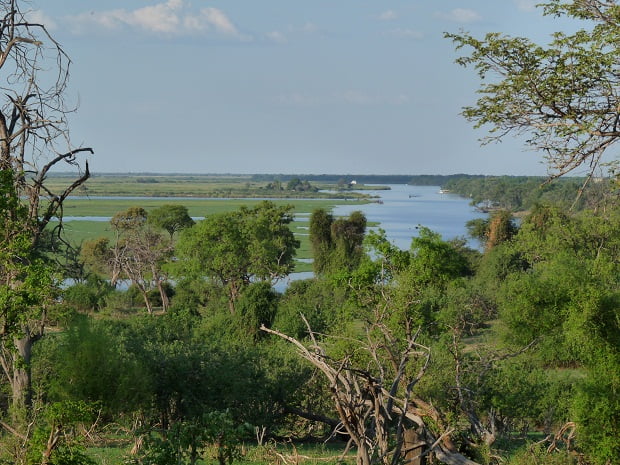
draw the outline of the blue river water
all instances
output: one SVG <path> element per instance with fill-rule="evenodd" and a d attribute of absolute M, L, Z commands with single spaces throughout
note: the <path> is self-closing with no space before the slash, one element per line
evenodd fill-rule
<path fill-rule="evenodd" d="M 338 205 L 333 212 L 334 216 L 347 216 L 352 212 L 358 210 L 363 212 L 369 222 L 377 222 L 386 233 L 388 240 L 401 249 L 409 249 L 412 238 L 418 235 L 418 226 L 424 226 L 441 235 L 444 240 L 467 236 L 466 222 L 472 219 L 486 217 L 486 214 L 477 211 L 470 205 L 468 200 L 453 194 L 440 193 L 440 186 L 431 186 L 390 185 L 391 190 L 363 191 L 371 195 L 378 196 L 381 203 L 376 202 L 362 205 Z M 290 275 L 285 279 L 275 284 L 274 288 L 279 292 L 283 292 L 291 281 L 312 278 L 313 272 L 297 272 Z M 480 247 L 476 240 L 469 240 L 468 245 L 473 248 Z"/>
<path fill-rule="evenodd" d="M 485 214 L 478 212 L 470 205 L 468 200 L 453 194 L 439 193 L 439 186 L 415 186 L 397 184 L 389 186 L 391 190 L 372 190 L 363 192 L 378 197 L 381 203 L 376 202 L 362 205 L 338 205 L 332 213 L 336 216 L 348 216 L 352 211 L 359 210 L 365 214 L 368 221 L 378 223 L 385 232 L 389 240 L 401 249 L 408 249 L 412 238 L 418 235 L 418 226 L 424 226 L 440 234 L 444 240 L 448 240 L 458 237 L 466 236 L 466 222 L 475 218 L 483 218 Z M 64 221 L 109 221 L 111 217 L 96 217 L 92 216 L 78 217 L 65 216 Z M 309 215 L 299 216 L 300 220 L 309 219 Z M 477 247 L 476 242 L 470 242 L 470 246 Z"/>
<path fill-rule="evenodd" d="M 467 233 L 465 225 L 467 221 L 476 218 L 484 218 L 485 214 L 477 211 L 470 205 L 468 200 L 453 194 L 440 193 L 440 188 L 436 186 L 414 186 L 397 184 L 389 186 L 391 190 L 367 190 L 363 192 L 377 197 L 378 202 L 360 205 L 338 205 L 333 212 L 334 216 L 347 216 L 352 212 L 358 210 L 363 212 L 369 222 L 379 223 L 379 227 L 385 230 L 388 240 L 401 249 L 408 249 L 411 243 L 411 239 L 418 235 L 418 226 L 424 226 L 440 234 L 444 240 L 448 240 L 458 237 L 465 237 Z M 276 290 L 283 292 L 290 281 L 312 277 L 313 272 L 299 272 L 292 274 L 274 286 Z M 77 221 L 81 220 L 100 221 L 109 221 L 110 217 L 64 217 L 65 221 Z M 468 243 L 472 247 L 479 247 L 475 240 Z M 304 215 L 301 219 L 309 219 L 309 215 Z"/>
<path fill-rule="evenodd" d="M 389 240 L 401 249 L 408 249 L 411 243 L 411 239 L 418 234 L 417 226 L 424 226 L 440 234 L 445 241 L 458 237 L 465 237 L 467 233 L 465 223 L 470 220 L 487 216 L 469 205 L 469 200 L 453 194 L 439 193 L 440 187 L 433 186 L 390 185 L 391 190 L 363 191 L 367 193 L 379 196 L 382 203 L 374 203 L 363 205 L 344 205 L 336 207 L 333 212 L 335 216 L 345 216 L 356 210 L 362 211 L 369 222 L 378 222 Z M 477 243 L 473 241 L 469 246 L 478 247 Z"/>

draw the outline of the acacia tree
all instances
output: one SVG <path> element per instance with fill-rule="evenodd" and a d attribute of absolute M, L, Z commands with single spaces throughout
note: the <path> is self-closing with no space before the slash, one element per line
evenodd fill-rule
<path fill-rule="evenodd" d="M 151 211 L 148 216 L 148 223 L 167 231 L 170 236 L 170 241 L 172 241 L 174 234 L 184 229 L 194 225 L 194 221 L 189 215 L 187 207 L 181 205 L 171 204 L 167 204 Z"/>
<path fill-rule="evenodd" d="M 65 103 L 70 61 L 60 44 L 49 34 L 44 25 L 30 21 L 18 0 L 0 0 L 0 73 L 2 77 L 1 93 L 5 99 L 0 105 L 0 169 L 2 173 L 2 251 L 2 263 L 0 267 L 0 363 L 9 382 L 13 404 L 17 409 L 30 406 L 30 355 L 34 342 L 40 338 L 58 287 L 52 266 L 44 261 L 40 252 L 43 232 L 53 218 L 62 219 L 62 209 L 65 199 L 89 178 L 88 163 L 81 168 L 79 154 L 93 151 L 89 148 L 76 148 L 70 144 L 66 115 L 72 111 Z M 79 170 L 75 179 L 58 190 L 52 190 L 46 183 L 49 171 L 61 166 Z M 59 238 L 62 222 L 53 230 Z"/>
<path fill-rule="evenodd" d="M 470 53 L 457 59 L 458 64 L 475 67 L 483 83 L 478 91 L 481 95 L 475 106 L 464 107 L 463 115 L 478 127 L 490 127 L 490 134 L 484 141 L 499 141 L 510 133 L 527 136 L 526 145 L 543 152 L 554 178 L 587 164 L 590 177 L 599 165 L 603 155 L 620 137 L 620 80 L 618 50 L 620 43 L 620 5 L 614 0 L 551 0 L 541 5 L 544 15 L 572 18 L 589 22 L 589 26 L 570 34 L 556 32 L 547 46 L 541 46 L 526 38 L 506 36 L 498 33 L 488 33 L 484 39 L 477 39 L 468 34 L 445 34 L 456 43 L 456 49 L 469 49 Z"/>
<path fill-rule="evenodd" d="M 112 275 L 113 284 L 122 275 L 126 276 L 139 291 L 145 303 L 148 313 L 153 313 L 153 308 L 148 293 L 153 285 L 158 289 L 162 302 L 162 307 L 165 312 L 168 307 L 168 297 L 164 288 L 164 284 L 167 280 L 167 276 L 163 271 L 162 266 L 172 253 L 172 247 L 170 242 L 157 232 L 152 230 L 147 224 L 148 218 L 147 212 L 141 207 L 132 207 L 127 210 L 116 214 L 111 220 L 111 224 L 115 233 L 115 240 L 108 252 L 99 256 L 107 261 L 107 265 Z"/>

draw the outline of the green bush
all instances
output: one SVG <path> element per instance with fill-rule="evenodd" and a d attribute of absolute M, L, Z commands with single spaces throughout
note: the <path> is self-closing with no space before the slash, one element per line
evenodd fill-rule
<path fill-rule="evenodd" d="M 546 445 L 530 445 L 520 450 L 505 462 L 506 465 L 575 465 L 578 463 L 576 457 L 567 451 L 559 451 L 547 452 Z"/>

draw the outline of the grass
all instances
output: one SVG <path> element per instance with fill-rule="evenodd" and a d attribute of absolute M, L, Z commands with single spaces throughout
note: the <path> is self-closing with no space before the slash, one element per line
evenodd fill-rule
<path fill-rule="evenodd" d="M 87 185 L 78 194 L 84 197 L 69 197 L 63 205 L 64 218 L 77 218 L 64 223 L 65 237 L 75 245 L 101 237 L 113 238 L 113 232 L 108 221 L 96 221 L 80 218 L 93 217 L 108 218 L 131 207 L 139 206 L 149 211 L 167 204 L 179 204 L 185 206 L 192 217 L 198 218 L 239 209 L 242 206 L 252 207 L 261 202 L 263 197 L 292 195 L 326 197 L 333 197 L 333 194 L 315 193 L 293 193 L 285 191 L 266 191 L 266 182 L 252 182 L 250 176 L 208 176 L 156 175 L 147 174 L 143 175 L 96 176 L 88 180 Z M 312 257 L 309 240 L 307 217 L 318 208 L 329 210 L 340 204 L 357 205 L 367 203 L 369 199 L 347 191 L 346 198 L 271 198 L 276 205 L 292 205 L 296 219 L 289 225 L 300 243 L 296 258 L 304 261 L 296 261 L 295 272 L 312 271 L 312 264 L 305 261 Z M 71 182 L 73 178 L 56 176 L 48 178 L 48 186 L 53 191 L 57 191 Z M 324 184 L 316 187 L 327 189 L 335 186 Z M 137 197 L 129 199 L 121 196 Z M 365 187 L 361 185 L 355 189 Z"/>
<path fill-rule="evenodd" d="M 207 215 L 235 210 L 244 205 L 252 208 L 262 201 L 258 199 L 199 199 L 183 198 L 165 199 L 143 198 L 138 199 L 104 198 L 93 197 L 86 199 L 77 199 L 71 198 L 67 199 L 64 205 L 64 217 L 81 217 L 85 216 L 104 217 L 111 217 L 116 213 L 138 205 L 148 211 L 166 204 L 178 204 L 186 206 L 191 217 L 202 217 Z M 309 213 L 318 208 L 322 208 L 330 210 L 335 206 L 344 204 L 361 205 L 367 201 L 348 201 L 332 199 L 302 199 L 287 199 L 279 200 L 274 198 L 273 202 L 277 205 L 293 205 L 295 214 Z"/>
<path fill-rule="evenodd" d="M 325 192 L 301 192 L 270 188 L 268 181 L 254 181 L 248 176 L 224 176 L 160 175 L 146 174 L 144 175 L 96 175 L 90 178 L 85 185 L 79 188 L 75 195 L 90 196 L 114 196 L 187 197 L 204 198 L 208 197 L 233 198 L 245 197 L 296 198 L 355 198 L 360 199 L 369 197 L 365 194 L 351 191 Z M 67 176 L 54 176 L 47 179 L 46 186 L 53 192 L 60 192 L 75 179 Z M 336 191 L 336 184 L 316 183 L 311 184 L 318 189 Z M 360 185 L 355 187 L 357 191 L 377 187 Z M 285 187 L 287 183 L 281 183 Z"/>
<path fill-rule="evenodd" d="M 326 444 L 320 443 L 280 443 L 270 442 L 262 446 L 244 444 L 242 448 L 242 459 L 232 463 L 243 465 L 270 465 L 275 463 L 302 465 L 337 464 L 346 463 L 351 464 L 355 462 L 355 454 L 352 450 L 345 456 L 343 461 L 339 460 L 345 446 L 344 443 L 330 443 Z M 125 464 L 132 444 L 122 444 L 116 443 L 106 446 L 92 447 L 87 450 L 88 455 L 101 465 L 120 465 Z M 197 465 L 217 463 L 215 459 L 211 458 L 212 451 L 206 450 L 204 455 L 208 458 L 198 460 Z"/>

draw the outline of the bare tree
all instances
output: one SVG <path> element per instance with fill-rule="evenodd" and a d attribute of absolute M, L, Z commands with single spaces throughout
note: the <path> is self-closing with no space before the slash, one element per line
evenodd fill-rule
<path fill-rule="evenodd" d="M 28 20 L 30 11 L 17 0 L 0 0 L 0 92 L 5 100 L 0 103 L 0 168 L 2 175 L 2 200 L 0 207 L 3 218 L 0 252 L 0 291 L 3 295 L 0 311 L 0 363 L 9 382 L 14 405 L 18 407 L 28 407 L 30 403 L 30 378 L 29 365 L 32 346 L 41 336 L 47 320 L 47 310 L 54 303 L 56 284 L 50 269 L 46 268 L 39 254 L 42 236 L 52 219 L 62 219 L 63 203 L 70 194 L 89 178 L 88 163 L 79 164 L 79 155 L 85 152 L 93 153 L 92 149 L 70 145 L 67 117 L 74 110 L 65 103 L 70 61 L 62 47 L 48 32 L 45 25 Z M 57 191 L 51 190 L 46 182 L 51 171 L 60 167 L 78 171 L 76 177 Z M 63 222 L 59 221 L 53 232 L 59 237 Z"/>
<path fill-rule="evenodd" d="M 264 331 L 282 338 L 295 346 L 300 356 L 320 370 L 328 381 L 334 406 L 340 421 L 340 430 L 345 432 L 350 439 L 347 449 L 354 443 L 356 449 L 357 465 L 394 465 L 398 463 L 423 464 L 426 457 L 433 455 L 443 462 L 452 465 L 478 465 L 458 452 L 451 439 L 452 429 L 446 427 L 441 414 L 433 405 L 414 395 L 414 387 L 424 375 L 429 365 L 431 354 L 430 348 L 417 342 L 419 331 L 408 331 L 403 344 L 388 328 L 379 321 L 367 328 L 365 343 L 360 347 L 367 357 L 368 363 L 362 368 L 355 365 L 351 356 L 336 360 L 327 355 L 324 346 L 317 341 L 316 336 L 305 319 L 311 342 L 308 347 L 296 339 L 273 329 L 260 327 Z"/>

